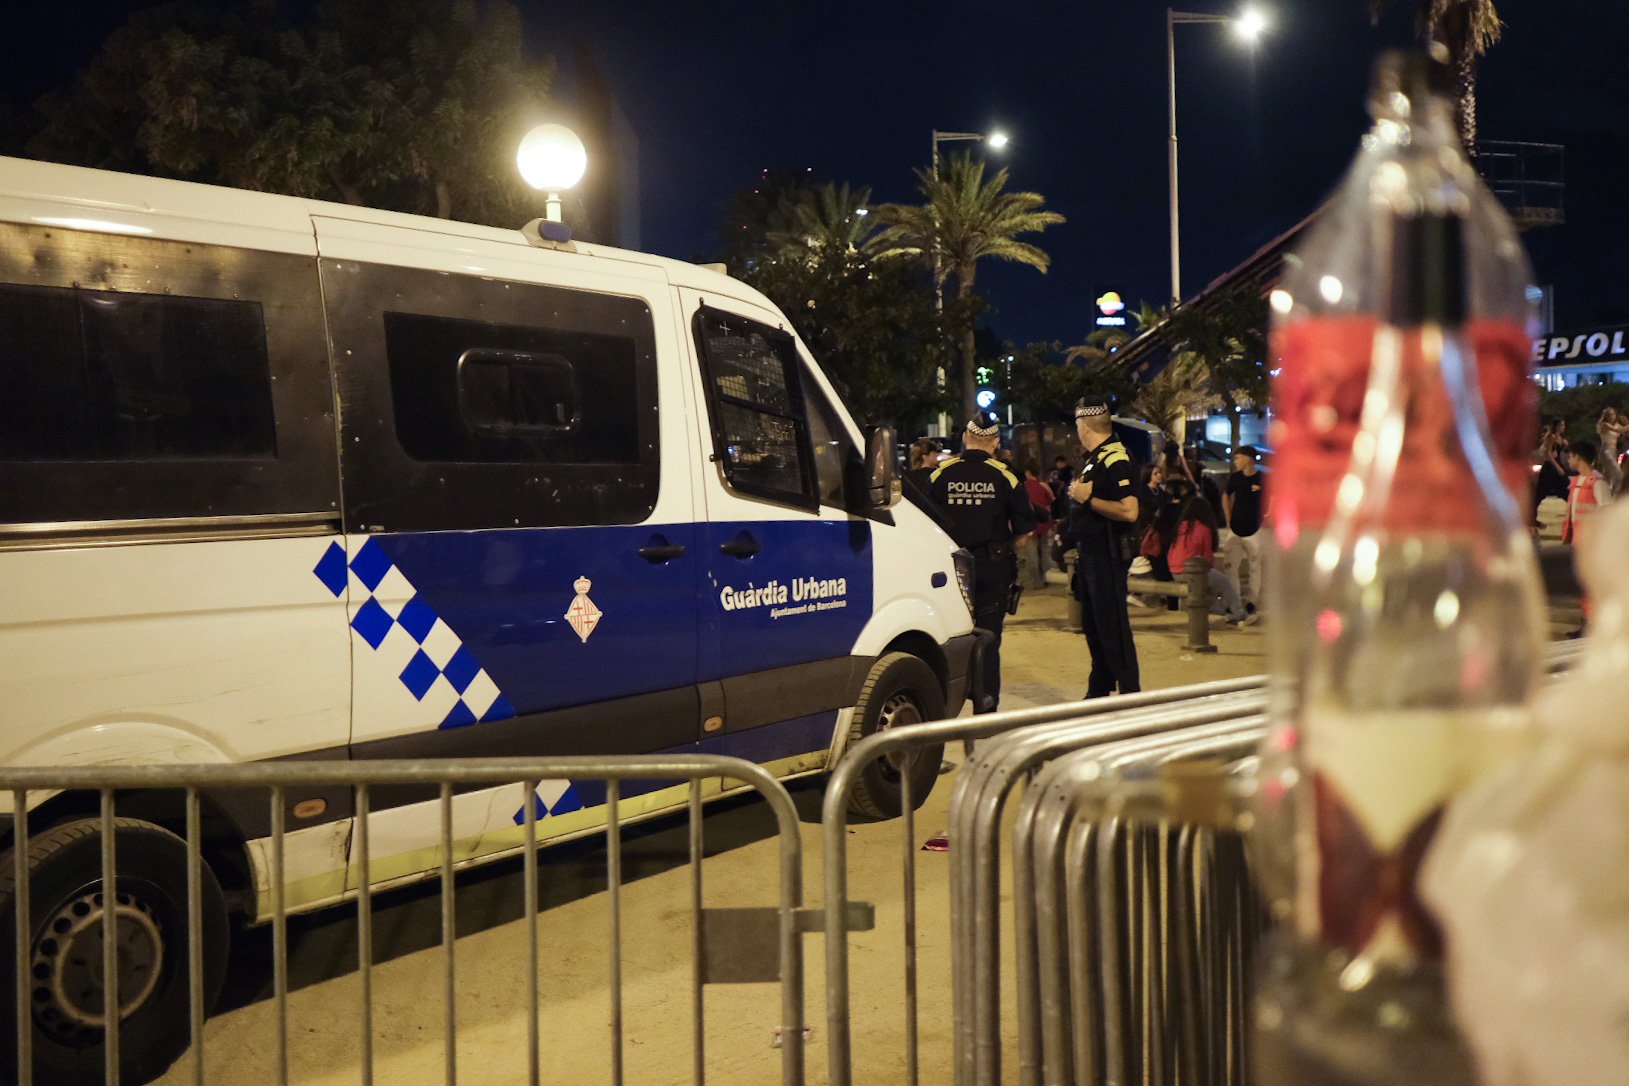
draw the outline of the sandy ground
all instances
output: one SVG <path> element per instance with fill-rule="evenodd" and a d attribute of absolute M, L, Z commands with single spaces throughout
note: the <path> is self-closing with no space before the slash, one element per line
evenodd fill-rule
<path fill-rule="evenodd" d="M 690 882 L 684 821 L 671 819 L 634 831 L 625 846 L 622 931 L 624 1082 L 657 1084 L 694 1082 Z M 610 921 L 602 841 L 553 848 L 542 854 L 539 978 L 543 1082 L 611 1083 Z M 527 1082 L 527 926 L 522 917 L 522 866 L 515 860 L 462 876 L 457 893 L 457 1079 L 492 1086 Z M 448 1082 L 438 887 L 433 883 L 376 898 L 373 1039 L 376 1083 L 405 1084 Z M 876 903 L 877 930 L 853 936 L 851 991 L 856 1082 L 904 1082 L 902 834 L 896 822 L 854 826 L 849 833 L 851 898 Z M 315 1084 L 359 1083 L 361 1036 L 354 908 L 290 921 L 290 1081 Z M 258 928 L 239 939 L 222 1005 L 205 1028 L 206 1081 L 240 1086 L 276 1082 L 276 1022 L 269 931 Z M 922 1079 L 924 1083 L 949 1082 L 948 856 L 915 849 L 945 823 L 952 778 L 945 774 L 918 816 L 912 849 L 918 860 Z M 1003 709 L 1076 699 L 1085 687 L 1088 654 L 1078 633 L 1064 629 L 1065 590 L 1055 586 L 1029 592 L 1007 627 Z M 706 1082 L 743 1085 L 779 1082 L 778 989 L 770 984 L 708 986 L 703 1036 Z M 703 894 L 707 907 L 772 905 L 779 862 L 772 821 L 761 802 L 734 799 L 709 808 Z M 1132 611 L 1146 689 L 1261 672 L 1264 663 L 1262 630 L 1212 626 L 1216 655 L 1184 653 L 1182 613 Z M 805 939 L 808 1083 L 827 1082 L 822 936 Z M 797 784 L 806 904 L 819 904 L 821 867 L 820 780 Z M 193 1082 L 191 1055 L 160 1081 Z"/>

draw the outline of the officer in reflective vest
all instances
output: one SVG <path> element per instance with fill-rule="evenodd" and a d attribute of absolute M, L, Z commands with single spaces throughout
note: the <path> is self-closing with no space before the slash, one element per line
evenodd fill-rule
<path fill-rule="evenodd" d="M 1092 659 L 1086 698 L 1140 691 L 1139 667 L 1127 610 L 1127 571 L 1129 559 L 1124 545 L 1139 514 L 1132 463 L 1124 446 L 1114 438 L 1109 405 L 1100 399 L 1084 398 L 1075 406 L 1077 432 L 1087 456 L 1080 477 L 1068 488 L 1071 502 L 1064 530 L 1065 544 L 1075 546 L 1077 554 L 1072 588 L 1081 605 L 1082 627 Z"/>
<path fill-rule="evenodd" d="M 992 632 L 996 639 L 984 658 L 984 689 L 992 698 L 990 711 L 994 711 L 1000 692 L 999 648 L 1005 618 L 1017 579 L 1016 541 L 1034 529 L 1035 522 L 1023 484 L 995 455 L 1000 443 L 998 415 L 983 410 L 967 422 L 962 454 L 940 464 L 930 475 L 930 494 L 949 522 L 949 533 L 958 545 L 968 550 L 974 557 L 973 617 L 976 626 Z"/>

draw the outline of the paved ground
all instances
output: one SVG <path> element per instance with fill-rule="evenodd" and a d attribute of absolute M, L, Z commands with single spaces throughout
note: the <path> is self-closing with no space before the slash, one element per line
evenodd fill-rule
<path fill-rule="evenodd" d="M 636 833 L 624 856 L 628 884 L 622 893 L 627 1082 L 641 1085 L 692 1082 L 689 887 L 684 824 L 673 819 Z M 610 1083 L 605 853 L 597 841 L 544 852 L 542 951 L 544 1082 Z M 458 1079 L 490 1086 L 526 1081 L 525 974 L 527 926 L 521 921 L 521 866 L 515 861 L 472 872 L 459 881 L 458 902 Z M 444 1082 L 439 892 L 434 884 L 382 896 L 375 903 L 375 1082 L 401 1085 Z M 849 836 L 852 897 L 876 902 L 879 930 L 855 937 L 853 993 L 856 1065 L 861 1083 L 903 1081 L 901 840 L 898 822 L 854 827 Z M 345 909 L 291 921 L 291 1081 L 316 1084 L 359 1082 L 355 912 Z M 275 1082 L 275 1022 L 268 931 L 247 932 L 235 953 L 223 1009 L 207 1024 L 206 1067 L 209 1081 L 233 1086 Z M 1007 632 L 1005 709 L 1076 699 L 1083 692 L 1088 668 L 1080 634 L 1063 628 L 1067 600 L 1061 586 L 1029 591 Z M 942 777 L 919 817 L 912 847 L 918 859 L 923 1083 L 949 1082 L 946 855 L 915 851 L 920 840 L 945 825 L 951 777 Z M 777 852 L 763 804 L 729 800 L 708 810 L 704 898 L 710 907 L 774 902 Z M 709 987 L 707 994 L 707 1082 L 757 1086 L 778 1080 L 778 1054 L 773 1047 L 776 989 L 764 985 Z M 1262 629 L 1228 630 L 1218 622 L 1211 628 L 1219 653 L 1203 655 L 1182 652 L 1182 613 L 1134 612 L 1134 622 L 1146 688 L 1243 675 L 1263 670 Z M 810 1084 L 826 1082 L 822 942 L 812 935 L 806 942 Z M 821 863 L 818 780 L 794 789 L 804 821 L 801 828 L 806 902 L 818 903 Z M 190 1060 L 183 1060 L 163 1081 L 191 1082 Z"/>

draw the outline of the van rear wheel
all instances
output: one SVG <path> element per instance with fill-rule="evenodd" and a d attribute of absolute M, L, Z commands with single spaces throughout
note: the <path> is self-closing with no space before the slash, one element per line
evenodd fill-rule
<path fill-rule="evenodd" d="M 100 819 L 80 819 L 33 834 L 28 844 L 29 896 L 28 974 L 34 1081 L 73 1086 L 103 1083 L 107 991 L 103 969 L 103 902 Z M 117 875 L 114 893 L 118 978 L 120 1082 L 141 1085 L 159 1077 L 190 1045 L 185 841 L 156 824 L 120 817 L 114 823 Z M 205 1012 L 211 1007 L 224 979 L 229 930 L 223 893 L 210 867 L 200 865 Z M 15 852 L 0 857 L 0 907 L 7 919 L 0 961 L 0 1035 L 8 1052 L 16 1053 L 15 936 Z"/>
<path fill-rule="evenodd" d="M 936 673 L 918 657 L 900 651 L 883 655 L 873 667 L 863 687 L 852 716 L 848 740 L 850 747 L 869 735 L 943 718 L 944 695 Z M 904 812 L 905 780 L 909 780 L 912 809 L 923 805 L 937 778 L 943 752 L 942 744 L 926 748 L 915 748 L 888 753 L 866 764 L 855 777 L 849 800 L 850 813 L 862 818 L 879 820 L 897 817 Z"/>

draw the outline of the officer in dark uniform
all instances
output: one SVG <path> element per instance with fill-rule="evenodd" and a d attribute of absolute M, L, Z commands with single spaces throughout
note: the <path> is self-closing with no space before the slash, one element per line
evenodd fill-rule
<path fill-rule="evenodd" d="M 1133 464 L 1125 448 L 1113 435 L 1109 405 L 1100 399 L 1084 398 L 1075 406 L 1077 432 L 1087 455 L 1079 479 L 1069 487 L 1070 506 L 1064 529 L 1066 543 L 1078 549 L 1072 588 L 1081 604 L 1082 627 L 1092 659 L 1086 698 L 1140 691 L 1139 667 L 1127 610 L 1127 558 L 1123 542 L 1139 515 Z"/>
<path fill-rule="evenodd" d="M 985 690 L 992 698 L 991 712 L 999 699 L 1000 681 L 999 647 L 1005 618 L 1017 579 L 1016 540 L 1034 530 L 1035 522 L 1023 483 L 995 455 L 1000 444 L 998 415 L 983 410 L 967 422 L 962 455 L 942 462 L 930 475 L 930 494 L 950 522 L 949 535 L 974 556 L 973 618 L 976 626 L 994 633 L 995 642 L 984 656 Z"/>

